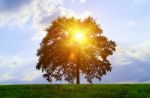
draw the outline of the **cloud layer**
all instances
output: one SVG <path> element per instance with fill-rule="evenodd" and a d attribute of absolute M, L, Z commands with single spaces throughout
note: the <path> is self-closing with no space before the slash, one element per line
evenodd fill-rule
<path fill-rule="evenodd" d="M 119 47 L 118 48 L 115 54 L 110 59 L 110 60 L 112 63 L 112 68 L 113 66 L 112 72 L 108 73 L 108 75 L 104 76 L 102 82 L 103 83 L 136 83 L 143 82 L 143 83 L 150 80 L 150 72 L 149 74 L 150 64 L 149 58 L 150 60 L 150 45 L 149 47 L 150 40 L 148 40 L 143 42 L 136 45 L 131 45 Z M 96 83 L 98 83 L 97 81 Z"/>

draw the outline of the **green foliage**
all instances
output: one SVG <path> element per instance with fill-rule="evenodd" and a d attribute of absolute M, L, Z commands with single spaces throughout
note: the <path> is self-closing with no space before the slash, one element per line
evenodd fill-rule
<path fill-rule="evenodd" d="M 92 85 L 84 84 L 82 85 L 1 85 L 0 88 L 0 98 L 150 98 L 150 85 L 148 84 L 111 84 L 97 85 L 99 84 Z"/>

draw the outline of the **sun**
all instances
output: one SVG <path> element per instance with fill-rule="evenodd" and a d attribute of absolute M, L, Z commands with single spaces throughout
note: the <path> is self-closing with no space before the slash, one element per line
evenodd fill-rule
<path fill-rule="evenodd" d="M 68 27 L 66 33 L 65 34 L 70 38 L 69 42 L 70 41 L 69 43 L 73 43 L 85 45 L 87 43 L 88 39 L 87 33 L 86 29 L 80 27 L 76 25 L 71 25 L 73 26 Z"/>
<path fill-rule="evenodd" d="M 84 36 L 82 32 L 76 32 L 74 36 L 77 41 L 82 41 L 84 38 Z"/>
<path fill-rule="evenodd" d="M 79 43 L 84 43 L 86 39 L 86 37 L 84 33 L 85 32 L 77 31 L 75 32 L 74 32 L 73 36 L 73 40 Z"/>

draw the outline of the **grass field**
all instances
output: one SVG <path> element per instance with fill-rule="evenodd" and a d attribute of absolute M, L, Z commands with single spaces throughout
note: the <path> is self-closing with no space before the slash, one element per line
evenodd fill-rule
<path fill-rule="evenodd" d="M 92 84 L 90 85 L 84 84 L 80 85 L 1 85 L 0 88 L 0 98 L 150 98 L 150 84 Z"/>

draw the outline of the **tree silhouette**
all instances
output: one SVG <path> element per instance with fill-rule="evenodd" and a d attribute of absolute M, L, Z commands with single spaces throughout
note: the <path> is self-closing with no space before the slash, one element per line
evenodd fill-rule
<path fill-rule="evenodd" d="M 96 24 L 95 20 L 91 17 L 89 17 L 83 20 L 77 19 L 73 17 L 69 18 L 63 17 L 58 17 L 57 19 L 53 21 L 51 25 L 46 29 L 47 33 L 47 35 L 45 36 L 40 44 L 40 47 L 37 52 L 37 56 L 39 57 L 36 67 L 38 70 L 41 69 L 43 73 L 44 71 L 43 77 L 47 79 L 50 83 L 51 82 L 53 78 L 60 81 L 63 79 L 69 82 L 70 83 L 74 83 L 76 79 L 76 83 L 79 84 L 80 82 L 80 73 L 82 73 L 85 79 L 90 83 L 92 83 L 92 79 L 97 78 L 95 79 L 101 80 L 101 77 L 106 74 L 107 71 L 111 71 L 112 68 L 110 63 L 107 58 L 110 54 L 111 56 L 115 50 L 116 45 L 114 41 L 109 41 L 106 37 L 102 35 L 102 30 L 100 26 Z M 78 34 L 77 36 L 77 32 L 81 32 Z"/>

